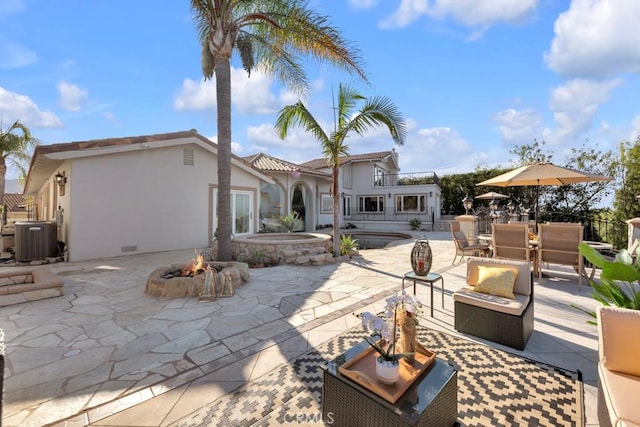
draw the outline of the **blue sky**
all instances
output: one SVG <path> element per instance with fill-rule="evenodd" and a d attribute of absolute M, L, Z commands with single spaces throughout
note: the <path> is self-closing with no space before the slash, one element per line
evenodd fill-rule
<path fill-rule="evenodd" d="M 352 84 L 367 96 L 388 95 L 406 118 L 409 132 L 405 145 L 398 148 L 402 172 L 434 171 L 440 175 L 474 170 L 478 166 L 511 166 L 512 147 L 544 140 L 556 163 L 561 163 L 568 149 L 586 144 L 603 150 L 616 148 L 620 141 L 634 141 L 640 132 L 640 77 L 640 41 L 636 31 L 640 18 L 639 0 L 312 0 L 310 4 L 318 11 L 331 17 L 331 21 L 360 50 L 370 81 L 369 87 L 330 67 L 311 64 L 307 69 L 312 91 L 303 101 L 328 130 L 332 127 L 331 98 L 339 83 Z M 0 111 L 3 129 L 18 118 L 45 144 L 169 132 L 192 129 L 216 140 L 215 83 L 201 79 L 200 50 L 188 1 L 67 0 L 63 1 L 1 0 L 0 5 Z M 299 98 L 270 77 L 253 72 L 249 79 L 236 60 L 232 68 L 233 152 L 241 156 L 262 152 L 297 163 L 322 156 L 318 143 L 299 129 L 283 141 L 272 130 L 279 109 Z M 351 154 L 388 150 L 395 146 L 385 129 L 375 129 L 363 138 L 354 136 L 349 140 Z"/>

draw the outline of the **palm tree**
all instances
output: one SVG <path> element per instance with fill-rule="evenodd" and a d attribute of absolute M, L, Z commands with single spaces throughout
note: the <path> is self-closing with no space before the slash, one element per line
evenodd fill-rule
<path fill-rule="evenodd" d="M 366 98 L 354 89 L 340 84 L 338 94 L 338 104 L 336 110 L 336 116 L 335 130 L 329 134 L 324 131 L 313 116 L 301 101 L 293 105 L 285 106 L 280 112 L 276 122 L 275 127 L 281 138 L 286 137 L 289 128 L 298 125 L 304 127 L 306 131 L 312 134 L 322 145 L 323 153 L 332 169 L 333 221 L 333 238 L 334 256 L 340 256 L 339 209 L 339 197 L 338 193 L 340 160 L 342 156 L 348 155 L 348 146 L 345 141 L 350 132 L 354 132 L 359 135 L 363 135 L 370 128 L 378 126 L 386 126 L 392 138 L 397 145 L 403 145 L 406 137 L 406 124 L 394 103 L 388 97 L 380 97 Z M 362 102 L 361 108 L 356 111 L 357 105 Z"/>
<path fill-rule="evenodd" d="M 308 82 L 300 61 L 303 55 L 321 62 L 328 62 L 344 70 L 357 75 L 366 81 L 357 52 L 351 49 L 348 42 L 342 38 L 338 30 L 329 25 L 327 17 L 307 9 L 307 0 L 191 0 L 191 7 L 197 27 L 202 48 L 202 69 L 205 80 L 216 77 L 217 114 L 218 200 L 217 206 L 218 230 L 218 258 L 223 261 L 231 260 L 231 190 L 230 186 L 231 168 L 231 101 L 230 60 L 234 51 L 238 53 L 243 67 L 249 75 L 253 69 L 271 73 L 294 90 L 304 93 L 308 91 Z"/>
<path fill-rule="evenodd" d="M 28 128 L 17 120 L 12 125 L 5 130 L 2 128 L 2 124 L 0 121 L 0 206 L 4 206 L 5 180 L 8 164 L 16 169 L 20 179 L 24 179 L 27 173 L 26 166 L 29 164 L 31 157 L 29 150 L 34 148 L 38 144 L 38 140 L 32 136 Z"/>

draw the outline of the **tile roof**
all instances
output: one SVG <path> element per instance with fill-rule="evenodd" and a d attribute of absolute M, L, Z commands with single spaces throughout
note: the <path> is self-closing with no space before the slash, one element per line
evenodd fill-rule
<path fill-rule="evenodd" d="M 390 151 L 384 151 L 382 152 L 377 152 L 346 156 L 341 157 L 341 164 L 344 165 L 354 162 L 361 161 L 378 161 L 383 160 L 389 156 L 394 152 Z M 326 158 L 318 158 L 301 164 L 312 169 L 318 169 L 325 168 L 329 167 L 328 162 Z"/>
<path fill-rule="evenodd" d="M 273 172 L 299 172 L 303 174 L 318 176 L 328 177 L 331 175 L 316 170 L 312 168 L 288 162 L 284 160 L 262 153 L 258 153 L 254 155 L 242 158 L 254 167 L 264 171 Z"/>
<path fill-rule="evenodd" d="M 46 145 L 38 145 L 36 148 L 36 154 L 45 154 L 89 149 L 96 148 L 102 148 L 118 146 L 122 146 L 147 143 L 151 144 L 155 142 L 176 139 L 194 137 L 198 138 L 210 144 L 216 145 L 211 140 L 199 134 L 195 129 L 188 131 L 182 131 L 159 134 L 129 137 L 110 138 L 71 142 Z"/>

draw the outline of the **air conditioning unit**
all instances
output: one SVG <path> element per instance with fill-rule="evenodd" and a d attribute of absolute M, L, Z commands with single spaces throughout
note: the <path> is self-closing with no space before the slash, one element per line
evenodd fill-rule
<path fill-rule="evenodd" d="M 58 253 L 57 242 L 57 226 L 56 222 L 17 222 L 15 225 L 15 260 L 19 262 L 26 262 L 36 260 L 41 260 L 50 257 L 56 257 Z"/>

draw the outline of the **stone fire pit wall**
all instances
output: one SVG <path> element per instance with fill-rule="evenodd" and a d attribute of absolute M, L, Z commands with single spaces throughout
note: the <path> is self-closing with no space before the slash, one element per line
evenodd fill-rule
<path fill-rule="evenodd" d="M 262 233 L 247 236 L 235 237 L 232 241 L 232 252 L 234 259 L 244 262 L 250 262 L 258 251 L 263 254 L 263 262 L 268 265 L 288 264 L 303 265 L 321 265 L 333 263 L 331 236 L 326 234 L 316 233 Z"/>
<path fill-rule="evenodd" d="M 148 278 L 145 288 L 145 294 L 165 299 L 189 297 L 198 296 L 204 277 L 203 273 L 194 277 L 181 277 L 163 278 L 165 274 L 171 271 L 184 268 L 185 264 L 174 264 L 170 266 L 163 267 L 153 271 Z M 217 294 L 221 294 L 224 281 L 225 273 L 229 274 L 233 282 L 233 286 L 236 288 L 246 283 L 249 279 L 249 271 L 247 263 L 237 262 L 208 262 L 205 264 L 220 268 L 220 272 L 214 275 L 214 286 Z"/>

